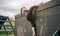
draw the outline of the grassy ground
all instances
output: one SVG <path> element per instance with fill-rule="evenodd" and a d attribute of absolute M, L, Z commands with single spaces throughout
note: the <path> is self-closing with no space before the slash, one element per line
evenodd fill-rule
<path fill-rule="evenodd" d="M 0 31 L 0 36 L 6 36 L 6 35 L 5 31 Z M 9 36 L 14 36 L 14 33 L 10 33 L 12 34 L 9 34 Z M 7 24 L 9 24 L 9 22 L 5 22 L 5 26 Z M 15 26 L 15 22 L 11 22 L 13 26 L 14 24 Z"/>
<path fill-rule="evenodd" d="M 0 36 L 6 36 L 6 34 L 0 34 Z M 9 36 L 14 36 L 14 34 L 9 34 Z"/>
<path fill-rule="evenodd" d="M 6 36 L 6 34 L 3 30 L 2 33 L 0 30 L 0 36 Z M 14 33 L 10 33 L 9 36 L 14 36 Z"/>

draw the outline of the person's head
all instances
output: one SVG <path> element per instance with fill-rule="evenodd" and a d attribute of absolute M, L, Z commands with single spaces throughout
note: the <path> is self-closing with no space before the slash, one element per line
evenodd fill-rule
<path fill-rule="evenodd" d="M 21 10 L 21 16 L 23 12 L 27 12 L 29 11 L 25 8 L 27 7 L 22 7 Z"/>
<path fill-rule="evenodd" d="M 24 12 L 26 9 L 26 7 L 22 7 L 21 10 L 21 12 Z"/>

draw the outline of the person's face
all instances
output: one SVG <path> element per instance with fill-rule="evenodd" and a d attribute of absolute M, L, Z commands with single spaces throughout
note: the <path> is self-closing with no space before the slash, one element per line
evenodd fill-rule
<path fill-rule="evenodd" d="M 25 6 L 22 10 L 23 13 L 26 9 Z"/>

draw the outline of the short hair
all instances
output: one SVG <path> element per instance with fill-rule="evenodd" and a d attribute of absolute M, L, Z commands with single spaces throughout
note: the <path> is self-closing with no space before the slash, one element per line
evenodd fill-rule
<path fill-rule="evenodd" d="M 22 13 L 22 9 L 27 7 L 22 7 L 21 10 Z"/>

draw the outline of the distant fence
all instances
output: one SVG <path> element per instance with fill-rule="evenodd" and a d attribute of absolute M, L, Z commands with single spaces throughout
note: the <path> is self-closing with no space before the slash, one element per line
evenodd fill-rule
<path fill-rule="evenodd" d="M 13 28 L 14 26 L 11 24 L 11 21 L 7 21 L 7 20 L 0 20 L 1 21 L 9 22 L 9 24 L 6 25 L 0 25 L 1 27 L 3 27 L 4 30 L 0 30 L 0 32 L 5 31 L 6 34 L 6 36 L 8 36 L 11 32 L 14 32 L 16 30 Z M 12 30 L 7 30 L 6 27 L 11 27 Z M 9 25 L 10 24 L 10 25 Z"/>

